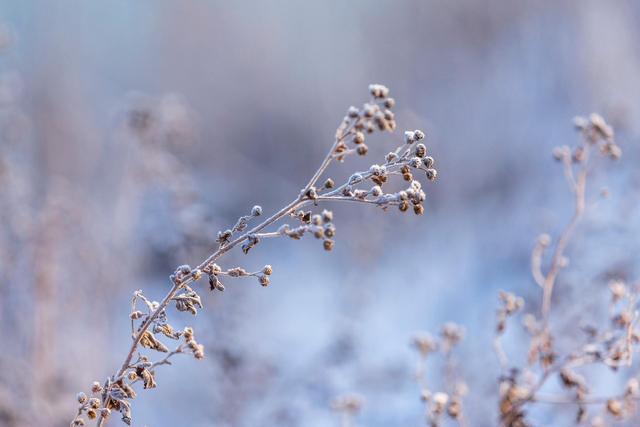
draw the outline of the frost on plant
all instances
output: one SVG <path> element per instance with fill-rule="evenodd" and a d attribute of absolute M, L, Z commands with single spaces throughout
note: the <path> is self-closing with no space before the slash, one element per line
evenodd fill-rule
<path fill-rule="evenodd" d="M 317 170 L 291 202 L 275 213 L 267 217 L 260 206 L 255 206 L 230 228 L 219 231 L 216 238 L 217 248 L 209 257 L 196 266 L 181 265 L 169 276 L 169 291 L 161 301 L 149 300 L 140 289 L 134 292 L 130 311 L 132 343 L 120 368 L 103 382 L 95 382 L 91 388 L 91 398 L 82 392 L 78 396 L 78 410 L 71 426 L 85 425 L 87 419 L 97 421 L 97 426 L 102 426 L 114 411 L 119 413 L 123 423 L 130 424 L 132 420 L 132 402 L 136 396 L 136 388 L 147 389 L 157 387 L 156 374 L 159 366 L 171 364 L 170 358 L 178 354 L 188 354 L 199 360 L 205 356 L 205 349 L 196 339 L 193 327 L 177 330 L 169 323 L 170 308 L 195 316 L 203 306 L 201 283 L 207 282 L 210 291 L 224 291 L 227 284 L 237 279 L 251 278 L 262 286 L 269 286 L 273 270 L 270 264 L 256 269 L 233 266 L 224 266 L 220 259 L 238 245 L 245 255 L 255 248 L 263 239 L 285 237 L 297 240 L 307 235 L 318 240 L 324 249 L 330 251 L 334 246 L 337 232 L 332 211 L 319 207 L 327 202 L 352 202 L 368 204 L 386 210 L 396 207 L 403 213 L 411 209 L 417 216 L 424 213 L 425 193 L 417 177 L 423 176 L 425 181 L 434 181 L 437 176 L 433 157 L 427 155 L 424 132 L 420 130 L 406 131 L 397 147 L 389 152 L 380 162 L 373 164 L 366 170 L 353 173 L 345 182 L 337 183 L 326 175 L 326 169 L 333 162 L 343 162 L 351 155 L 365 156 L 370 151 L 366 141 L 367 135 L 377 132 L 392 132 L 397 127 L 393 110 L 395 100 L 389 97 L 389 89 L 382 85 L 374 84 L 369 86 L 370 100 L 359 107 L 350 107 L 336 132 L 333 144 Z M 400 191 L 387 190 L 387 183 L 395 178 L 406 183 Z M 343 404 L 348 413 L 357 412 L 355 404 Z"/>

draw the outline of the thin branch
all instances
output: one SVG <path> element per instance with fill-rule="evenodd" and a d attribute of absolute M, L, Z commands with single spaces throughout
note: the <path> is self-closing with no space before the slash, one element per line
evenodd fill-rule
<path fill-rule="evenodd" d="M 574 230 L 584 213 L 585 203 L 586 181 L 588 168 L 589 152 L 589 144 L 583 144 L 584 156 L 575 186 L 575 208 L 573 217 L 560 236 L 553 255 L 550 268 L 544 280 L 543 293 L 542 316 L 545 329 L 548 323 L 548 318 L 551 305 L 551 300 L 557 277 L 564 263 L 564 252 L 572 236 Z"/>
<path fill-rule="evenodd" d="M 209 274 L 210 282 L 219 275 L 237 276 L 221 270 L 214 262 L 243 242 L 248 242 L 242 247 L 245 253 L 261 239 L 288 235 L 293 238 L 299 238 L 305 231 L 313 230 L 317 237 L 325 234 L 324 248 L 330 251 L 332 244 L 333 223 L 324 223 L 324 229 L 316 222 L 310 224 L 307 213 L 297 216 L 304 224 L 291 232 L 299 234 L 290 234 L 284 229 L 276 231 L 264 231 L 270 226 L 287 216 L 291 216 L 304 206 L 311 203 L 317 204 L 324 201 L 346 201 L 367 203 L 384 207 L 399 204 L 402 211 L 406 211 L 411 201 L 414 205 L 414 213 L 423 214 L 424 193 L 419 182 L 413 181 L 407 190 L 392 194 L 383 194 L 381 186 L 388 178 L 387 173 L 393 173 L 396 169 L 409 165 L 410 145 L 424 138 L 423 131 L 409 131 L 405 133 L 405 153 L 399 157 L 402 146 L 387 156 L 384 166 L 372 165 L 369 171 L 365 172 L 332 191 L 320 192 L 314 188 L 332 162 L 341 160 L 354 151 L 347 146 L 345 139 L 353 135 L 353 144 L 364 144 L 363 130 L 367 124 L 369 133 L 375 124 L 380 131 L 395 129 L 396 125 L 391 110 L 380 108 L 383 101 L 390 109 L 395 101 L 387 99 L 388 89 L 380 85 L 372 85 L 369 89 L 374 99 L 372 104 L 365 104 L 362 110 L 351 107 L 342 123 L 338 128 L 334 142 L 317 169 L 295 199 L 249 230 L 245 231 L 249 221 L 261 214 L 261 208 L 251 214 L 240 217 L 232 229 L 219 233 L 218 239 L 219 247 L 192 270 L 189 266 L 181 266 L 172 277 L 172 286 L 159 303 L 149 301 L 140 293 L 135 293 L 132 303 L 132 343 L 125 358 L 117 372 L 109 378 L 102 395 L 102 408 L 109 408 L 125 404 L 128 410 L 128 403 L 115 396 L 112 403 L 111 385 L 123 380 L 128 370 L 143 362 L 150 368 L 170 364 L 171 357 L 186 350 L 183 344 L 162 359 L 151 364 L 139 354 L 139 348 L 144 337 L 148 337 L 151 327 L 166 322 L 166 306 L 177 297 L 186 297 L 181 303 L 191 297 L 200 306 L 199 296 L 189 287 L 204 274 Z M 427 154 L 424 144 L 415 144 L 415 154 L 411 166 L 417 170 L 423 170 L 422 158 Z M 134 315 L 137 298 L 142 298 L 149 309 L 136 331 L 133 321 L 144 316 L 139 312 Z M 269 273 L 262 272 L 247 273 L 243 268 L 241 276 L 258 276 L 263 286 L 267 286 Z M 368 190 L 353 187 L 368 179 L 374 181 L 377 185 Z M 103 427 L 107 419 L 108 411 L 101 412 L 96 427 Z M 436 176 L 436 170 L 429 168 L 427 178 L 433 180 Z M 433 165 L 433 158 L 424 158 L 426 165 Z M 186 343 L 189 347 L 200 346 L 193 340 Z M 411 175 L 407 170 L 404 178 L 411 181 Z M 190 311 L 195 314 L 196 310 L 191 301 Z M 160 342 L 160 351 L 168 351 Z M 132 366 L 132 361 L 137 353 L 138 359 Z M 366 154 L 366 150 L 356 150 L 360 154 Z"/>

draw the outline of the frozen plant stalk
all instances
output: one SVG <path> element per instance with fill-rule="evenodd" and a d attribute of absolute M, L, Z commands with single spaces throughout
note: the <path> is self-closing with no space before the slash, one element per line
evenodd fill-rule
<path fill-rule="evenodd" d="M 571 192 L 574 207 L 573 216 L 557 238 L 545 234 L 539 236 L 531 256 L 531 275 L 541 291 L 540 314 L 527 313 L 522 320 L 530 339 L 527 366 L 520 367 L 513 364 L 500 344 L 509 320 L 523 310 L 525 303 L 524 299 L 508 292 L 501 293 L 494 344 L 502 370 L 500 380 L 500 424 L 505 427 L 531 427 L 526 417 L 526 409 L 534 404 L 570 404 L 576 408 L 575 423 L 597 426 L 604 425 L 602 416 L 588 413 L 587 405 L 599 406 L 605 416 L 619 420 L 635 414 L 635 402 L 640 398 L 638 378 L 630 378 L 625 390 L 618 394 L 606 397 L 593 396 L 589 378 L 578 373 L 587 367 L 601 364 L 615 370 L 631 366 L 634 353 L 640 340 L 640 333 L 637 329 L 638 311 L 638 285 L 629 286 L 618 280 L 611 281 L 611 326 L 585 328 L 585 342 L 577 349 L 570 352 L 562 351 L 557 342 L 564 338 L 551 329 L 550 314 L 553 307 L 553 293 L 561 273 L 570 264 L 565 252 L 586 210 L 593 204 L 588 201 L 587 186 L 589 174 L 593 171 L 593 161 L 597 154 L 613 160 L 619 159 L 623 153 L 615 142 L 613 129 L 596 113 L 587 118 L 577 117 L 574 124 L 581 137 L 578 145 L 572 149 L 567 146 L 557 147 L 552 154 L 562 165 L 567 184 Z M 544 395 L 551 379 L 558 379 L 565 393 Z M 545 254 L 549 260 L 545 265 Z"/>
<path fill-rule="evenodd" d="M 327 167 L 334 161 L 342 162 L 352 154 L 364 156 L 369 151 L 365 141 L 367 134 L 395 130 L 396 122 L 392 109 L 395 103 L 387 87 L 377 84 L 369 85 L 371 99 L 360 108 L 350 107 L 337 130 L 333 144 L 318 168 L 296 197 L 287 205 L 251 228 L 249 223 L 256 222 L 263 214 L 261 206 L 254 206 L 248 215 L 241 216 L 233 227 L 218 233 L 216 251 L 194 268 L 187 265 L 179 266 L 170 277 L 170 290 L 160 302 L 149 300 L 140 289 L 133 294 L 130 314 L 132 343 L 119 369 L 102 383 L 94 381 L 90 395 L 81 392 L 77 397 L 79 407 L 71 426 L 85 426 L 86 419 L 95 420 L 98 427 L 103 426 L 113 411 L 118 411 L 123 422 L 130 424 L 132 419 L 131 402 L 136 396 L 135 385 L 141 383 L 144 389 L 156 387 L 155 374 L 158 366 L 171 364 L 170 359 L 177 354 L 191 354 L 197 359 L 204 358 L 204 347 L 196 341 L 193 329 L 175 330 L 168 321 L 168 306 L 174 303 L 176 310 L 195 314 L 202 306 L 201 298 L 194 288 L 201 279 L 207 279 L 211 291 L 224 291 L 223 280 L 239 278 L 254 277 L 261 286 L 269 286 L 272 267 L 268 265 L 253 272 L 240 267 L 222 268 L 217 262 L 225 254 L 239 245 L 245 254 L 265 239 L 279 237 L 300 239 L 307 233 L 321 241 L 325 250 L 333 249 L 336 231 L 332 211 L 313 212 L 323 202 L 358 202 L 377 206 L 385 210 L 395 206 L 402 212 L 412 209 L 417 216 L 424 213 L 425 194 L 419 181 L 414 179 L 415 174 L 422 173 L 428 181 L 435 181 L 437 174 L 433 160 L 422 141 L 426 136 L 421 130 L 405 131 L 402 143 L 386 155 L 383 162 L 371 165 L 368 170 L 356 172 L 345 182 L 338 185 L 329 177 L 324 177 Z M 385 184 L 395 176 L 399 176 L 407 182 L 405 190 L 385 192 Z M 142 353 L 143 348 L 149 350 L 148 354 L 163 353 L 164 357 L 154 361 L 152 356 Z M 171 350 L 161 339 L 175 340 L 177 345 Z M 275 224 L 286 218 L 293 220 L 293 226 L 285 223 L 276 228 Z M 311 210 L 303 210 L 307 206 L 311 206 Z"/>

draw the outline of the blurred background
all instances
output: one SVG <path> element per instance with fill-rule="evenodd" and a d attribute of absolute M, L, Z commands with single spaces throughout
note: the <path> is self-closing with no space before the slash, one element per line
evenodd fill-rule
<path fill-rule="evenodd" d="M 168 288 L 168 276 L 180 263 L 197 264 L 212 251 L 216 234 L 259 203 L 268 214 L 293 199 L 320 162 L 347 107 L 366 101 L 368 83 L 385 83 L 396 100 L 398 132 L 372 137 L 370 154 L 329 170 L 336 180 L 376 163 L 400 141 L 402 129 L 424 129 L 439 171 L 438 183 L 427 186 L 426 216 L 422 217 L 360 205 L 333 206 L 338 234 L 334 252 L 325 252 L 315 239 L 267 241 L 245 256 L 239 250 L 221 263 L 253 270 L 273 264 L 272 286 L 264 289 L 251 280 L 229 283 L 224 293 L 203 293 L 205 308 L 195 319 L 184 313 L 173 315 L 176 327 L 193 324 L 208 356 L 200 362 L 184 356 L 157 374 L 158 389 L 141 392 L 133 404 L 134 426 L 336 426 L 339 420 L 329 407 L 333 397 L 355 390 L 367 399 L 358 426 L 423 425 L 423 409 L 414 375 L 417 357 L 409 342 L 417 331 L 437 332 L 445 321 L 454 321 L 467 329 L 457 360 L 470 388 L 465 409 L 471 426 L 496 426 L 498 363 L 491 347 L 499 289 L 524 295 L 527 311 L 537 311 L 540 295 L 529 274 L 530 251 L 539 232 L 555 235 L 571 217 L 572 200 L 551 153 L 553 146 L 576 143 L 571 118 L 598 111 L 615 127 L 624 158 L 594 174 L 592 196 L 605 184 L 612 196 L 592 210 L 569 249 L 571 267 L 561 279 L 557 296 L 568 308 L 553 313 L 560 325 L 605 308 L 606 275 L 640 278 L 640 149 L 640 3 L 633 1 L 325 1 L 321 2 L 269 1 L 1 1 L 0 13 L 0 426 L 66 426 L 75 414 L 75 394 L 117 370 L 129 344 L 130 292 L 142 288 L 150 298 L 160 299 Z M 529 414 L 536 425 L 563 425 L 569 413 L 543 406 Z M 526 340 L 516 324 L 505 345 L 516 357 Z M 602 392 L 620 389 L 616 378 L 603 380 Z M 426 373 L 438 384 L 440 368 L 436 360 Z"/>

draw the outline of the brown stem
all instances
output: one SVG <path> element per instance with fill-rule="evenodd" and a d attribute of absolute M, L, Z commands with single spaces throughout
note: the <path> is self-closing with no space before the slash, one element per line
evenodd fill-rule
<path fill-rule="evenodd" d="M 333 159 L 332 154 L 342 139 L 350 132 L 346 131 L 342 137 L 337 137 L 327 155 L 308 183 L 297 198 L 264 221 L 227 244 L 222 246 L 196 267 L 201 270 L 219 258 L 233 248 L 244 241 L 251 235 L 259 232 L 292 212 L 311 201 L 304 195 L 310 187 L 314 185 L 319 178 L 325 171 Z M 130 367 L 131 361 L 137 350 L 141 339 L 144 334 L 166 307 L 172 299 L 183 287 L 188 285 L 195 280 L 190 276 L 180 283 L 175 283 L 162 300 L 159 305 L 146 319 L 136 333 L 132 344 L 126 357 L 117 373 L 112 378 L 114 381 L 123 376 L 126 371 Z M 101 414 L 97 422 L 97 427 L 102 427 L 107 420 Z M 108 407 L 110 398 L 107 391 L 102 407 Z"/>
<path fill-rule="evenodd" d="M 585 206 L 585 198 L 586 184 L 589 149 L 589 144 L 584 144 L 584 153 L 585 157 L 583 161 L 574 187 L 575 203 L 575 208 L 573 217 L 562 233 L 557 244 L 552 258 L 550 270 L 545 277 L 543 284 L 543 296 L 542 315 L 545 329 L 547 328 L 552 296 L 557 277 L 563 264 L 564 252 L 572 236 L 574 229 L 584 214 Z"/>
<path fill-rule="evenodd" d="M 141 339 L 144 334 L 158 316 L 166 307 L 175 295 L 185 286 L 193 282 L 193 278 L 190 276 L 180 283 L 175 283 L 168 293 L 164 297 L 157 308 L 148 316 L 136 333 L 132 344 L 126 357 L 117 373 L 112 377 L 115 381 L 122 376 L 130 366 L 131 361 L 137 350 Z M 300 197 L 289 204 L 254 228 L 219 249 L 211 255 L 196 268 L 202 269 L 245 240 L 251 234 L 256 233 L 280 219 L 308 201 Z M 106 420 L 101 414 L 97 422 L 97 427 L 102 427 Z M 107 407 L 109 403 L 108 395 L 103 402 L 103 407 Z"/>

